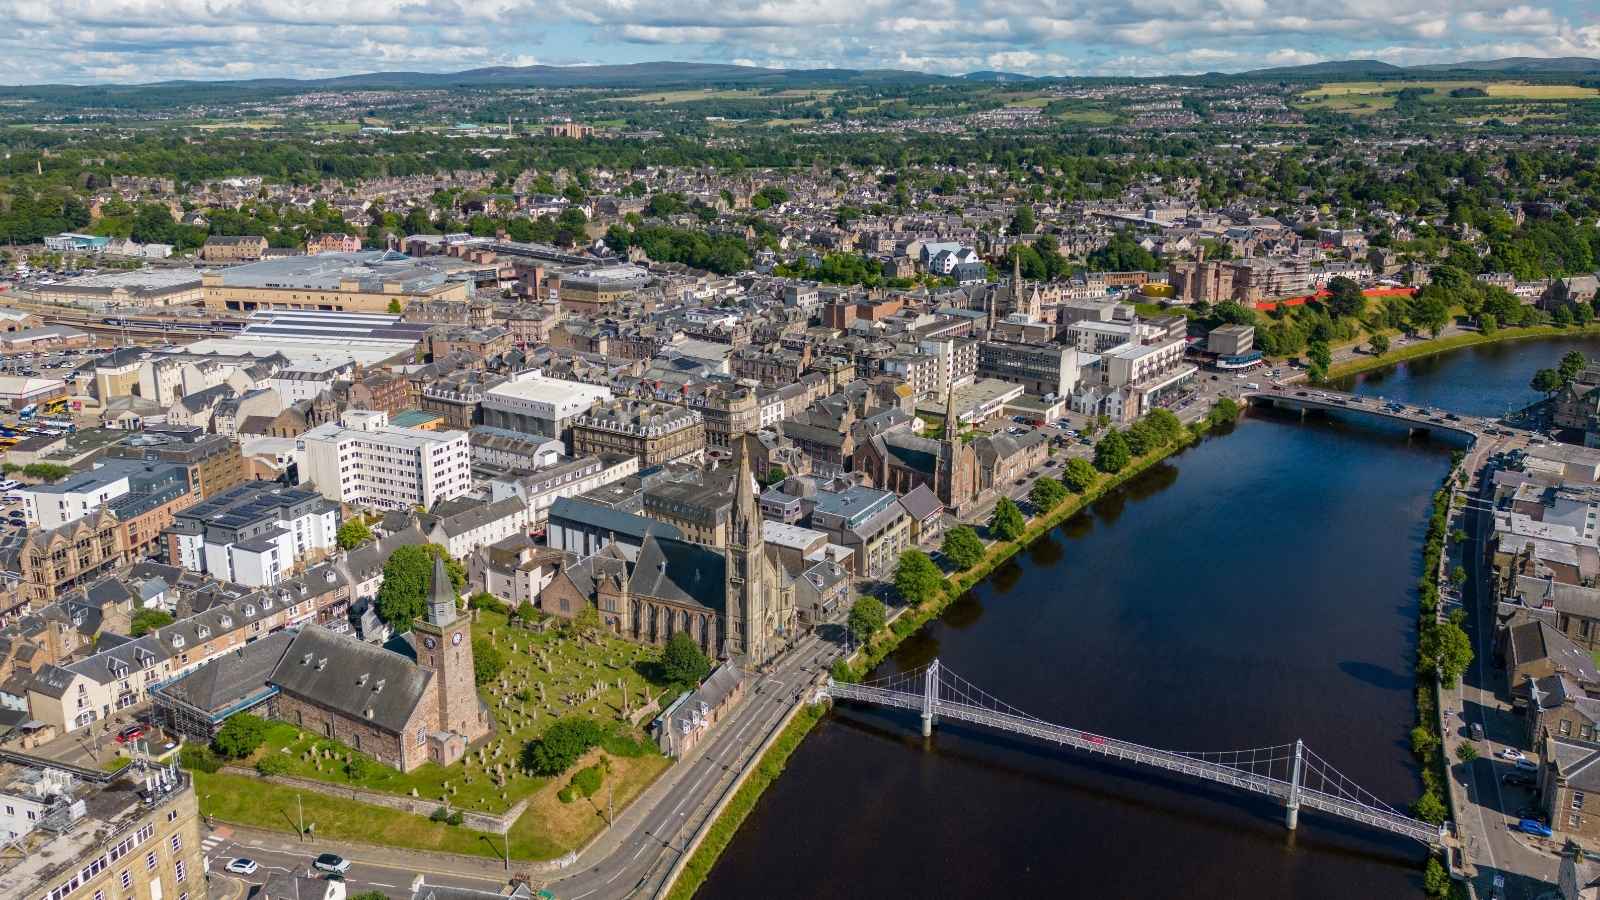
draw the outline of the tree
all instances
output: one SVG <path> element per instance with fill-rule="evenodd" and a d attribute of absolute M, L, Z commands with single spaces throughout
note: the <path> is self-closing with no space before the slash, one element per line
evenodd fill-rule
<path fill-rule="evenodd" d="M 1360 317 L 1365 310 L 1366 299 L 1356 282 L 1344 276 L 1339 276 L 1330 280 L 1327 288 L 1330 295 L 1326 301 L 1329 312 L 1337 317 Z"/>
<path fill-rule="evenodd" d="M 1416 325 L 1428 329 L 1436 339 L 1450 319 L 1450 310 L 1444 299 L 1436 292 L 1425 290 L 1413 306 L 1412 317 Z"/>
<path fill-rule="evenodd" d="M 982 559 L 984 552 L 983 546 L 975 531 L 969 526 L 961 525 L 950 529 L 945 533 L 941 548 L 942 553 L 959 569 L 965 570 L 975 565 Z"/>
<path fill-rule="evenodd" d="M 711 671 L 711 662 L 687 632 L 679 631 L 670 638 L 664 648 L 661 663 L 661 671 L 664 679 L 670 683 L 692 687 L 698 685 Z"/>
<path fill-rule="evenodd" d="M 403 631 L 416 619 L 422 616 L 430 593 L 434 557 L 443 557 L 454 588 L 458 593 L 465 584 L 465 572 L 459 563 L 449 557 L 444 548 L 434 544 L 404 546 L 396 549 L 385 563 L 382 582 L 376 600 L 379 616 L 392 627 Z"/>
<path fill-rule="evenodd" d="M 140 610 L 133 615 L 131 622 L 130 635 L 134 637 L 139 637 L 164 626 L 172 624 L 175 620 L 172 615 L 158 608 L 146 608 Z"/>
<path fill-rule="evenodd" d="M 1011 235 L 1019 236 L 1032 233 L 1036 226 L 1034 214 L 1032 208 L 1024 204 L 1018 206 L 1008 229 Z"/>
<path fill-rule="evenodd" d="M 1556 369 L 1548 368 L 1542 368 L 1537 371 L 1530 382 L 1531 389 L 1548 395 L 1552 395 L 1564 386 L 1560 374 Z"/>
<path fill-rule="evenodd" d="M 552 776 L 561 774 L 586 752 L 600 743 L 604 735 L 598 723 L 586 717 L 574 716 L 559 719 L 548 727 L 540 738 L 526 743 L 522 753 L 522 765 L 537 775 Z"/>
<path fill-rule="evenodd" d="M 935 597 L 943 582 L 942 575 L 937 567 L 925 553 L 916 549 L 908 549 L 902 553 L 898 560 L 893 580 L 896 591 L 910 603 L 920 604 Z"/>
<path fill-rule="evenodd" d="M 496 596 L 484 591 L 478 591 L 468 598 L 467 605 L 469 609 L 478 610 L 484 610 L 505 614 L 507 610 L 504 603 Z"/>
<path fill-rule="evenodd" d="M 387 309 L 387 313 L 398 315 L 402 313 L 403 309 L 401 302 L 397 298 L 393 298 L 388 302 Z"/>
<path fill-rule="evenodd" d="M 1086 460 L 1079 458 L 1073 458 L 1068 461 L 1064 467 L 1062 474 L 1062 481 L 1065 487 L 1074 493 L 1082 494 L 1092 486 L 1097 475 L 1093 466 Z"/>
<path fill-rule="evenodd" d="M 1110 475 L 1118 473 L 1131 462 L 1131 451 L 1127 440 L 1120 432 L 1110 431 L 1095 444 L 1094 467 Z"/>
<path fill-rule="evenodd" d="M 483 638 L 472 638 L 474 680 L 476 685 L 481 686 L 494 680 L 503 670 L 506 664 L 505 655 L 496 645 Z"/>
<path fill-rule="evenodd" d="M 1158 436 L 1162 445 L 1168 445 L 1180 439 L 1185 431 L 1183 425 L 1175 413 L 1165 408 L 1158 408 L 1147 415 L 1145 420 Z"/>
<path fill-rule="evenodd" d="M 1440 681 L 1445 687 L 1453 687 L 1460 676 L 1472 662 L 1473 654 L 1470 639 L 1460 625 L 1458 616 L 1452 615 L 1451 620 L 1433 625 L 1424 629 L 1419 639 L 1418 650 L 1418 670 L 1425 672 L 1437 670 Z"/>
<path fill-rule="evenodd" d="M 1447 811 L 1442 801 L 1433 790 L 1429 788 L 1412 806 L 1412 811 L 1417 818 L 1435 825 L 1442 824 L 1447 816 Z"/>
<path fill-rule="evenodd" d="M 1572 383 L 1583 371 L 1587 365 L 1587 361 L 1583 353 L 1574 349 L 1563 356 L 1557 370 L 1562 380 L 1563 385 Z"/>
<path fill-rule="evenodd" d="M 1012 499 L 1003 495 L 997 503 L 988 524 L 990 534 L 1000 540 L 1014 540 L 1022 534 L 1025 528 L 1026 522 L 1020 510 Z"/>
<path fill-rule="evenodd" d="M 1386 334 L 1374 334 L 1370 340 L 1370 347 L 1373 355 L 1381 357 L 1389 351 L 1390 347 L 1390 341 Z"/>
<path fill-rule="evenodd" d="M 1053 478 L 1041 477 L 1036 480 L 1029 493 L 1029 499 L 1035 508 L 1041 511 L 1052 510 L 1065 499 L 1067 492 L 1060 482 Z"/>
<path fill-rule="evenodd" d="M 847 619 L 847 627 L 852 639 L 859 643 L 863 643 L 885 625 L 887 616 L 885 607 L 881 601 L 870 595 L 863 595 L 856 600 L 852 606 Z"/>
<path fill-rule="evenodd" d="M 219 755 L 231 759 L 241 759 L 256 751 L 264 743 L 268 726 L 265 720 L 247 713 L 239 713 L 228 718 L 211 743 L 212 750 Z"/>
<path fill-rule="evenodd" d="M 1425 892 L 1429 897 L 1440 898 L 1447 896 L 1450 889 L 1450 880 L 1448 872 L 1436 857 L 1430 856 L 1425 867 L 1424 878 L 1424 886 Z M 1467 743 L 1462 747 L 1471 747 Z"/>
<path fill-rule="evenodd" d="M 1498 330 L 1499 322 L 1495 314 L 1483 313 L 1479 317 L 1479 325 L 1481 333 L 1485 335 L 1492 335 Z"/>
<path fill-rule="evenodd" d="M 1459 762 L 1465 763 L 1469 763 L 1473 761 L 1477 758 L 1477 749 L 1471 742 L 1464 742 L 1456 746 L 1455 754 Z"/>
<path fill-rule="evenodd" d="M 1307 359 L 1314 365 L 1325 371 L 1331 366 L 1332 359 L 1331 350 L 1326 342 L 1318 340 L 1310 343 L 1307 352 Z"/>
<path fill-rule="evenodd" d="M 343 550 L 349 550 L 360 546 L 371 540 L 373 536 L 370 529 L 361 519 L 353 518 L 341 524 L 336 533 L 337 545 Z"/>

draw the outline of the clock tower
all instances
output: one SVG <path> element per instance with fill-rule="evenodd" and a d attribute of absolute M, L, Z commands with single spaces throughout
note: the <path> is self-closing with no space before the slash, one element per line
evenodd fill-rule
<path fill-rule="evenodd" d="M 457 596 L 442 557 L 435 557 L 429 601 L 425 617 L 413 621 L 413 632 L 418 664 L 434 672 L 437 685 L 438 713 L 435 726 L 438 731 L 459 733 L 470 744 L 490 731 L 489 717 L 476 692 L 469 621 L 457 616 Z"/>

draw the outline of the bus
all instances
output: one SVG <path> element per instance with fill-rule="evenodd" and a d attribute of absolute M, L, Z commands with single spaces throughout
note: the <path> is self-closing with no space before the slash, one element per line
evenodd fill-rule
<path fill-rule="evenodd" d="M 74 433 L 77 427 L 73 421 L 65 419 L 52 418 L 39 420 L 38 424 L 49 429 L 55 429 L 69 433 Z"/>
<path fill-rule="evenodd" d="M 38 404 L 27 404 L 19 413 L 19 418 L 26 420 L 31 419 L 38 410 Z"/>

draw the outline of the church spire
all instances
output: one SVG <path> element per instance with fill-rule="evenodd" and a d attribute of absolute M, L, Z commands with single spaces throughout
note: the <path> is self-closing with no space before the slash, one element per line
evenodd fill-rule
<path fill-rule="evenodd" d="M 753 488 L 754 479 L 750 466 L 747 439 L 740 437 L 737 449 L 738 461 L 733 506 L 733 537 L 745 548 L 757 547 L 761 541 L 762 521 Z"/>
<path fill-rule="evenodd" d="M 457 595 L 442 556 L 435 556 L 427 614 L 427 621 L 431 624 L 443 627 L 451 623 L 456 617 L 457 612 L 456 605 Z"/>
<path fill-rule="evenodd" d="M 946 443 L 951 442 L 959 431 L 954 395 L 954 384 L 947 386 L 943 438 Z"/>

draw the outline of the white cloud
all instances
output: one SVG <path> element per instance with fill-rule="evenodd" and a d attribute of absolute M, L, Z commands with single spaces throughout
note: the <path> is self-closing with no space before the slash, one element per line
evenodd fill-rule
<path fill-rule="evenodd" d="M 156 79 L 326 75 L 399 68 L 451 71 L 487 65 L 527 65 L 534 60 L 607 63 L 660 59 L 668 46 L 671 58 L 797 66 L 902 67 L 947 74 L 982 68 L 1041 74 L 1153 74 L 1243 69 L 1364 56 L 1409 64 L 1501 55 L 1600 55 L 1600 25 L 1586 0 L 1417 0 L 1401 5 L 1391 0 L 929 0 L 913 8 L 886 0 L 191 0 L 0 0 L 0 51 L 11 65 L 0 81 L 132 81 Z"/>

